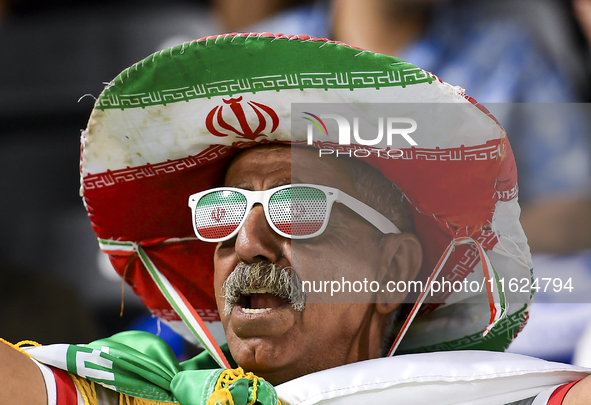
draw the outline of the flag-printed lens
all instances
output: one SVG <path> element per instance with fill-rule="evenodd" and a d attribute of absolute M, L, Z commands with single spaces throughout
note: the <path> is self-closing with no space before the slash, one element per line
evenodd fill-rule
<path fill-rule="evenodd" d="M 278 191 L 271 196 L 269 203 L 269 216 L 274 225 L 281 231 L 287 234 L 295 236 L 304 236 L 313 234 L 321 229 L 326 214 L 327 206 L 327 198 L 323 191 L 314 188 L 306 187 L 292 187 Z"/>
<path fill-rule="evenodd" d="M 227 190 L 217 191 L 204 195 L 198 202 L 195 209 L 195 223 L 198 234 L 206 239 L 217 239 L 225 237 L 231 234 L 239 225 L 245 214 L 247 203 L 246 196 L 239 192 Z"/>

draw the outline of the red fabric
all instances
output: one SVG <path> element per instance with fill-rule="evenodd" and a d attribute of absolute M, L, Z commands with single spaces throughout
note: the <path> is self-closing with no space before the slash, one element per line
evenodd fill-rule
<path fill-rule="evenodd" d="M 189 242 L 161 244 L 143 248 L 156 266 L 171 283 L 178 288 L 200 315 L 204 321 L 219 321 L 213 286 L 213 256 L 216 245 L 199 241 L 191 241 Z M 114 267 L 121 275 L 125 274 L 125 280 L 142 300 L 147 307 L 151 309 L 154 315 L 169 321 L 180 319 L 163 297 L 157 286 L 144 268 L 137 256 L 118 256 L 113 254 L 110 259 Z"/>
<path fill-rule="evenodd" d="M 128 181 L 123 181 L 104 187 L 85 190 L 84 196 L 94 231 L 100 238 L 138 242 L 159 238 L 194 237 L 191 221 L 191 211 L 187 204 L 189 195 L 202 190 L 222 185 L 226 165 L 237 149 L 212 162 L 207 161 L 190 169 Z M 181 291 L 206 322 L 219 320 L 213 289 L 213 255 L 215 244 L 198 241 L 143 246 L 146 252 L 169 281 Z M 113 266 L 154 314 L 166 320 L 176 320 L 180 319 L 170 306 L 136 256 L 110 254 Z"/>
<path fill-rule="evenodd" d="M 562 405 L 564 399 L 569 390 L 578 382 L 582 380 L 581 379 L 571 383 L 563 385 L 557 388 L 552 394 L 549 399 L 548 404 L 549 405 Z"/>
<path fill-rule="evenodd" d="M 52 367 L 56 382 L 57 400 L 57 405 L 77 405 L 77 395 L 75 386 L 73 382 L 69 376 L 65 371 L 58 369 Z"/>

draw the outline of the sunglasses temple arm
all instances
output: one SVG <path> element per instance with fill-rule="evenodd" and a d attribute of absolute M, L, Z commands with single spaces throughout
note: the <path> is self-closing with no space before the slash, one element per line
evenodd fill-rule
<path fill-rule="evenodd" d="M 402 233 L 396 225 L 395 225 L 387 218 L 374 209 L 360 201 L 339 190 L 336 201 L 343 204 L 355 212 L 369 222 L 384 234 L 393 233 Z"/>

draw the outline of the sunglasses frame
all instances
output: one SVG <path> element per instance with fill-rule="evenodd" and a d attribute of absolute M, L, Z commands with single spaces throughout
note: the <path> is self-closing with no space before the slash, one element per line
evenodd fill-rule
<path fill-rule="evenodd" d="M 394 233 L 396 234 L 401 233 L 398 227 L 388 219 L 373 208 L 338 189 L 326 186 L 311 184 L 297 183 L 299 184 L 289 184 L 262 191 L 255 191 L 229 187 L 220 187 L 199 192 L 191 195 L 188 200 L 188 205 L 191 209 L 193 230 L 197 238 L 205 242 L 221 242 L 231 239 L 236 236 L 246 220 L 253 206 L 258 203 L 262 205 L 267 222 L 274 232 L 285 238 L 294 239 L 310 239 L 321 235 L 325 230 L 329 222 L 333 204 L 338 202 L 346 206 L 367 221 L 384 234 Z M 269 212 L 269 201 L 274 194 L 285 189 L 300 187 L 314 188 L 321 191 L 325 194 L 327 202 L 327 211 L 322 225 L 320 229 L 312 234 L 308 235 L 290 235 L 279 230 L 271 220 Z M 228 191 L 239 192 L 245 196 L 247 201 L 245 214 L 239 224 L 234 231 L 227 236 L 220 238 L 210 239 L 202 237 L 198 232 L 195 221 L 195 210 L 200 199 L 206 195 L 218 191 Z"/>

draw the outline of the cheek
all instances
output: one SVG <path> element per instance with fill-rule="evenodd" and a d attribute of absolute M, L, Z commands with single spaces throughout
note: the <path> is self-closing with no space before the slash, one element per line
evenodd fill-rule
<path fill-rule="evenodd" d="M 379 261 L 379 250 L 376 242 L 371 245 L 362 237 L 356 238 L 349 236 L 339 237 L 335 235 L 325 235 L 305 243 L 292 243 L 292 264 L 303 280 L 312 280 L 325 281 L 337 280 L 341 281 L 343 277 L 347 281 L 361 280 L 365 278 L 373 280 L 378 271 Z"/>
<path fill-rule="evenodd" d="M 304 315 L 304 323 L 309 333 L 306 335 L 310 338 L 312 346 L 320 348 L 333 347 L 329 352 L 336 352 L 334 355 L 338 357 L 340 353 L 347 353 L 358 336 L 363 333 L 364 323 L 364 319 L 369 308 L 369 304 L 355 304 L 339 303 L 335 304 L 321 303 L 309 304 L 305 310 L 310 313 Z M 322 352 L 317 354 L 319 356 L 325 356 L 328 354 Z"/>
<path fill-rule="evenodd" d="M 370 260 L 361 257 L 354 259 L 348 256 L 347 260 L 343 260 L 343 253 L 335 255 L 324 255 L 322 259 L 308 261 L 309 257 L 296 262 L 299 266 L 294 266 L 303 282 L 303 287 L 308 291 L 306 302 L 310 304 L 338 305 L 363 304 L 368 304 L 376 302 L 378 292 L 380 288 L 380 281 L 376 279 L 377 272 L 376 270 L 377 264 Z M 343 320 L 349 315 L 348 311 L 341 311 L 323 308 L 319 308 L 316 312 L 322 323 L 322 314 L 327 314 L 330 318 Z"/>

